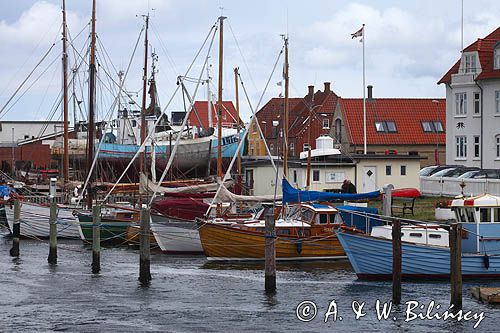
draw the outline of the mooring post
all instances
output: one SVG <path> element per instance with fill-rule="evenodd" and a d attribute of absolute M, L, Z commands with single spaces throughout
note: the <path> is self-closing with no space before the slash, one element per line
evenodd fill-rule
<path fill-rule="evenodd" d="M 10 250 L 10 255 L 13 257 L 18 257 L 19 255 L 20 229 L 20 219 L 21 205 L 19 200 L 14 200 L 14 210 L 13 231 L 12 229 L 13 236 L 13 240 L 12 247 Z"/>
<path fill-rule="evenodd" d="M 267 294 L 276 292 L 276 255 L 275 242 L 276 238 L 275 231 L 275 224 L 274 213 L 272 209 L 265 217 L 265 290 Z"/>
<path fill-rule="evenodd" d="M 457 223 L 452 223 L 450 229 L 449 237 L 450 255 L 450 272 L 451 294 L 451 300 L 450 304 L 453 308 L 454 311 L 458 311 L 462 309 L 462 283 L 461 260 L 461 242 L 462 228 L 461 224 Z"/>
<path fill-rule="evenodd" d="M 92 222 L 93 220 L 92 231 L 92 274 L 96 274 L 100 272 L 100 235 L 101 213 L 101 205 L 95 205 L 92 209 Z"/>
<path fill-rule="evenodd" d="M 388 184 L 383 187 L 382 204 L 382 214 L 386 216 L 392 216 L 392 191 L 395 187 L 391 184 Z"/>
<path fill-rule="evenodd" d="M 392 288 L 393 292 L 392 299 L 393 304 L 399 305 L 401 302 L 401 292 L 402 270 L 402 257 L 401 234 L 401 222 L 398 220 L 394 220 L 392 227 L 392 242 L 393 252 L 392 275 Z"/>
<path fill-rule="evenodd" d="M 150 264 L 150 213 L 149 209 L 145 208 L 141 208 L 140 215 L 140 259 L 139 276 L 139 280 L 142 285 L 147 285 L 151 281 Z"/>
<path fill-rule="evenodd" d="M 57 264 L 57 204 L 53 197 L 50 204 L 49 233 L 49 247 L 48 264 Z"/>

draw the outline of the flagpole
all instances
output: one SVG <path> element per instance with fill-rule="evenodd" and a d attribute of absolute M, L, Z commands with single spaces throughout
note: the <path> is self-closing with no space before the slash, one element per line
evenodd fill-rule
<path fill-rule="evenodd" d="M 363 24 L 362 29 L 362 41 L 363 47 L 362 45 L 363 58 L 362 63 L 363 61 L 363 124 L 364 144 L 364 152 L 365 156 L 367 154 L 367 150 L 366 125 L 366 108 L 365 77 L 365 39 L 366 37 L 364 28 L 366 24 Z"/>

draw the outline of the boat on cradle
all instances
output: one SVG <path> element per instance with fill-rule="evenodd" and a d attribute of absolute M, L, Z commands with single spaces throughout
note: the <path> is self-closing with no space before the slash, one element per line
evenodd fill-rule
<path fill-rule="evenodd" d="M 457 221 L 462 224 L 463 229 L 462 238 L 462 278 L 500 278 L 500 197 L 485 194 L 480 196 L 455 199 L 450 205 L 455 214 Z M 422 225 L 413 227 L 406 227 L 402 229 L 402 278 L 448 279 L 450 274 L 450 250 L 448 246 L 448 226 Z M 379 227 L 374 227 L 370 236 L 350 230 L 341 230 L 336 233 L 358 277 L 362 279 L 392 279 L 392 243 L 388 226 L 375 232 Z"/>
<path fill-rule="evenodd" d="M 50 213 L 50 207 L 47 205 L 38 204 L 24 201 L 21 202 L 20 224 L 21 222 L 20 233 L 21 237 L 32 238 L 49 238 L 50 224 L 49 225 Z M 57 213 L 57 238 L 80 239 L 80 234 L 78 219 L 73 215 L 73 208 L 60 206 L 59 205 Z M 5 204 L 5 211 L 8 225 L 11 232 L 13 231 L 14 216 L 14 208 L 13 204 Z"/>

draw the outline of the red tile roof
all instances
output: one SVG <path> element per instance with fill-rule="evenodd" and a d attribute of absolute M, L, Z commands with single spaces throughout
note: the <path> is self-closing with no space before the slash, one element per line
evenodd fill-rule
<path fill-rule="evenodd" d="M 284 109 L 284 98 L 271 98 L 256 114 L 260 125 L 265 137 L 268 138 L 272 136 L 272 122 L 280 119 L 283 113 Z M 289 111 L 290 109 L 289 120 L 293 119 L 291 112 L 295 107 L 303 98 L 289 98 Z M 281 128 L 281 121 L 280 126 Z"/>
<path fill-rule="evenodd" d="M 366 103 L 367 125 L 367 145 L 428 145 L 436 143 L 436 133 L 423 131 L 422 121 L 435 121 L 437 117 L 436 112 L 436 105 L 428 98 L 417 99 L 409 98 L 376 98 L 372 100 L 367 99 Z M 340 98 L 343 121 L 351 144 L 359 145 L 363 145 L 363 100 L 358 98 Z M 393 133 L 377 132 L 375 126 L 375 121 L 395 121 L 397 132 Z M 446 99 L 435 99 L 439 101 L 438 108 L 439 116 L 439 120 L 445 130 L 446 108 Z M 446 143 L 446 137 L 445 133 L 438 134 L 440 144 Z"/>
<path fill-rule="evenodd" d="M 479 39 L 464 49 L 464 52 L 478 51 L 479 59 L 481 65 L 482 71 L 475 80 L 479 80 L 495 78 L 500 78 L 500 69 L 493 70 L 494 53 L 493 49 L 498 42 L 500 42 L 500 27 L 499 27 L 483 39 Z M 438 82 L 438 84 L 445 83 L 451 83 L 451 74 L 457 74 L 460 66 L 460 58 Z"/>
<path fill-rule="evenodd" d="M 208 118 L 208 101 L 195 101 L 193 106 L 194 110 L 190 114 L 188 121 L 190 126 L 195 126 L 200 127 L 200 121 L 202 126 L 201 127 L 208 128 L 209 123 Z M 232 128 L 237 124 L 236 114 L 236 110 L 232 102 L 233 101 L 223 101 L 222 118 L 222 126 Z M 212 123 L 214 127 L 216 127 L 217 121 L 216 113 L 216 109 L 217 103 L 213 101 L 212 106 Z M 197 118 L 196 114 L 199 116 Z"/>

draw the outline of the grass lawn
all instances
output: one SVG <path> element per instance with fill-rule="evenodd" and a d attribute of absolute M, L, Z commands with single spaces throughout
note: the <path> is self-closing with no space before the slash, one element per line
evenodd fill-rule
<path fill-rule="evenodd" d="M 435 220 L 435 204 L 441 201 L 451 200 L 453 198 L 447 197 L 421 197 L 416 199 L 414 209 L 414 215 L 409 214 L 405 212 L 405 218 L 427 221 L 431 221 Z M 381 213 L 382 204 L 382 200 L 375 200 L 370 202 L 369 206 L 374 207 L 379 209 L 379 213 Z M 394 214 L 400 216 L 400 209 Z"/>

